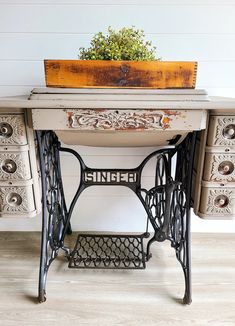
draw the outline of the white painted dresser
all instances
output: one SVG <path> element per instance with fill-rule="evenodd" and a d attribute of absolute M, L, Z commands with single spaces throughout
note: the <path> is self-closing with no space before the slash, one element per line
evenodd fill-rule
<path fill-rule="evenodd" d="M 54 130 L 62 141 L 68 144 L 78 144 L 98 146 L 161 146 L 172 145 L 180 142 L 191 131 L 198 131 L 193 186 L 194 210 L 197 215 L 203 218 L 231 219 L 235 217 L 235 99 L 207 97 L 206 92 L 202 90 L 157 90 L 111 89 L 107 90 L 97 89 L 68 89 L 42 88 L 33 90 L 29 98 L 24 96 L 18 97 L 0 98 L 0 217 L 25 216 L 31 217 L 40 212 L 40 202 L 39 177 L 36 156 L 36 148 L 34 140 L 34 129 L 41 130 Z"/>

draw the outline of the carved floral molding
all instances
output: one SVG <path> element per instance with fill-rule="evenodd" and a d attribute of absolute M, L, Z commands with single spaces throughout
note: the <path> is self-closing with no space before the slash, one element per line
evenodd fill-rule
<path fill-rule="evenodd" d="M 157 110 L 97 110 L 99 109 L 93 110 L 88 109 L 86 110 L 67 110 L 68 124 L 70 128 L 85 130 L 141 130 L 147 130 L 166 129 L 170 127 L 170 123 L 171 119 L 168 114 L 161 113 Z M 178 114 L 177 112 L 174 112 L 174 116 Z"/>

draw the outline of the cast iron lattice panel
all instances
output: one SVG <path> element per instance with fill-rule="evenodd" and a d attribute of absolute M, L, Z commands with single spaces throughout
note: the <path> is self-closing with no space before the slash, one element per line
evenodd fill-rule
<path fill-rule="evenodd" d="M 71 254 L 69 265 L 70 268 L 89 268 L 120 269 L 143 269 L 146 267 L 145 262 L 146 255 L 143 249 L 143 239 L 146 238 L 146 234 L 136 235 L 115 235 L 79 234 L 77 240 L 75 247 Z"/>

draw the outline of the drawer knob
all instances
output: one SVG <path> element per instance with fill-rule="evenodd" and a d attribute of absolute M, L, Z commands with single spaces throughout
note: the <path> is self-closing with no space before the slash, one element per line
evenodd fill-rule
<path fill-rule="evenodd" d="M 234 170 L 234 164 L 230 161 L 224 161 L 220 163 L 218 167 L 218 172 L 222 175 L 227 175 L 231 174 Z"/>
<path fill-rule="evenodd" d="M 223 208 L 227 206 L 229 202 L 229 200 L 227 196 L 223 195 L 219 195 L 215 198 L 214 202 L 215 206 L 219 208 Z"/>
<path fill-rule="evenodd" d="M 13 129 L 11 125 L 7 123 L 3 122 L 1 123 L 0 124 L 0 137 L 3 138 L 7 138 L 11 137 L 13 133 Z"/>
<path fill-rule="evenodd" d="M 229 139 L 234 139 L 235 137 L 235 124 L 230 124 L 225 127 L 224 128 L 222 132 L 224 138 Z"/>
<path fill-rule="evenodd" d="M 3 162 L 2 166 L 2 170 L 7 173 L 14 173 L 16 171 L 17 167 L 16 163 L 12 160 L 11 159 L 7 159 Z"/>
<path fill-rule="evenodd" d="M 14 207 L 19 206 L 21 205 L 22 201 L 22 197 L 17 193 L 11 193 L 7 196 L 6 200 L 9 205 Z"/>

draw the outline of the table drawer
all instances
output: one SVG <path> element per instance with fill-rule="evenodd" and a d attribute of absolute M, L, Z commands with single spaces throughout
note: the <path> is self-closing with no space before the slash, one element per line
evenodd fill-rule
<path fill-rule="evenodd" d="M 235 116 L 211 116 L 210 119 L 207 143 L 208 146 L 235 146 Z"/>
<path fill-rule="evenodd" d="M 208 218 L 216 219 L 226 219 L 234 216 L 235 212 L 235 187 L 212 187 L 214 186 L 208 187 L 204 187 L 203 185 L 201 195 L 200 212 L 200 216 Z"/>
<path fill-rule="evenodd" d="M 0 115 L 0 145 L 23 145 L 27 144 L 25 121 L 24 114 L 5 115 L 1 114 Z"/>
<path fill-rule="evenodd" d="M 159 109 L 106 109 L 99 108 L 95 109 L 33 109 L 32 113 L 34 130 L 48 130 L 53 129 L 57 134 L 61 141 L 67 144 L 78 145 L 113 147 L 159 146 L 174 145 L 182 141 L 190 131 L 205 129 L 207 114 L 205 110 L 181 110 Z"/>
<path fill-rule="evenodd" d="M 235 182 L 235 153 L 228 154 L 220 153 L 208 153 L 207 151 L 205 158 L 205 162 L 203 176 L 203 180 L 207 181 L 220 182 Z"/>
<path fill-rule="evenodd" d="M 0 189 L 0 216 L 7 217 L 16 217 L 21 215 L 27 215 L 28 217 L 28 213 L 33 213 L 35 210 L 35 206 L 33 190 L 33 186 L 31 185 L 27 185 L 23 186 L 1 186 Z"/>

